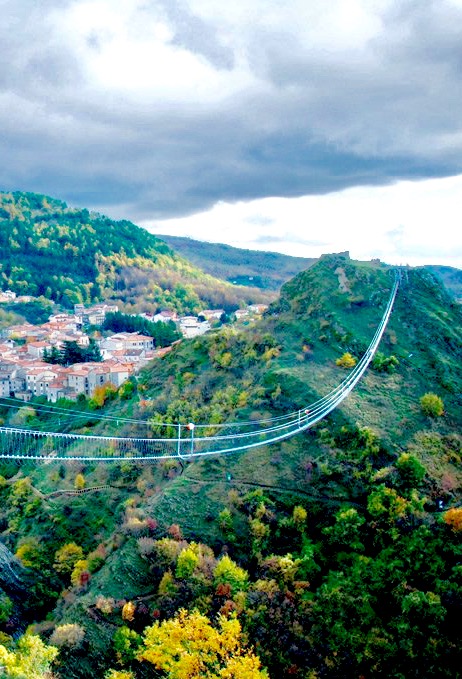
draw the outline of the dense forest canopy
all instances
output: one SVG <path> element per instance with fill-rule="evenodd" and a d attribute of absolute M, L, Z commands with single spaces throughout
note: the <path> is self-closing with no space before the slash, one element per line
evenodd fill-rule
<path fill-rule="evenodd" d="M 181 313 L 197 312 L 211 305 L 231 311 L 248 302 L 264 301 L 269 298 L 261 291 L 232 286 L 207 275 L 176 254 L 167 244 L 145 230 L 127 221 L 116 221 L 85 209 L 71 208 L 61 201 L 36 194 L 15 192 L 0 194 L 0 248 L 2 255 L 0 266 L 0 283 L 3 290 L 10 289 L 19 294 L 47 298 L 70 308 L 77 303 L 88 303 L 109 299 L 120 302 L 129 310 L 155 311 L 160 307 L 174 308 Z"/>

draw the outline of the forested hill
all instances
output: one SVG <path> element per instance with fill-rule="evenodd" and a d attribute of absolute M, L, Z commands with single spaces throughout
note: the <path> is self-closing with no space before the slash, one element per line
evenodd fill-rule
<path fill-rule="evenodd" d="M 76 303 L 100 301 L 108 299 L 121 301 L 127 309 L 152 310 L 160 306 L 176 308 L 179 312 L 195 312 L 208 306 L 228 308 L 249 301 L 265 301 L 262 291 L 233 287 L 208 275 L 178 255 L 165 243 L 146 231 L 127 221 L 116 221 L 84 209 L 71 208 L 61 201 L 31 193 L 0 193 L 0 246 L 1 254 L 0 284 L 2 289 L 10 289 L 19 294 L 45 297 L 69 307 Z"/>
<path fill-rule="evenodd" d="M 157 235 L 184 257 L 206 272 L 221 279 L 241 285 L 248 285 L 270 290 L 279 290 L 281 285 L 299 273 L 309 268 L 315 262 L 316 258 L 293 257 L 279 253 L 237 248 L 224 244 L 199 241 L 190 238 L 167 235 Z M 462 270 L 453 267 L 428 264 L 424 266 L 441 280 L 451 295 L 457 299 L 462 300 Z"/>
<path fill-rule="evenodd" d="M 442 281 L 451 294 L 460 302 L 462 302 L 462 270 L 454 267 L 434 265 L 427 265 L 425 268 L 429 270 Z"/>
<path fill-rule="evenodd" d="M 190 261 L 208 273 L 224 280 L 241 285 L 248 285 L 270 290 L 278 290 L 282 284 L 300 272 L 311 266 L 316 258 L 295 257 L 273 252 L 258 251 L 238 248 L 223 244 L 199 241 L 189 238 L 166 235 L 158 236 Z"/>
<path fill-rule="evenodd" d="M 406 269 L 389 324 L 371 368 L 340 408 L 311 430 L 279 443 L 236 454 L 200 460 L 168 459 L 155 464 L 77 462 L 58 465 L 46 436 L 43 444 L 50 457 L 49 464 L 0 462 L 0 537 L 6 548 L 4 557 L 18 575 L 16 588 L 0 578 L 0 661 L 14 669 L 35 653 L 46 667 L 60 649 L 51 671 L 60 679 L 144 679 L 148 677 L 245 677 L 249 679 L 353 679 L 364 678 L 453 679 L 462 661 L 460 644 L 462 499 L 462 375 L 462 311 L 426 269 Z M 39 400 L 0 409 L 6 426 L 51 427 L 83 433 L 159 436 L 159 422 L 216 423 L 278 416 L 308 404 L 340 383 L 371 341 L 394 282 L 394 270 L 378 262 L 354 262 L 345 253 L 326 256 L 282 287 L 280 297 L 254 326 L 230 327 L 175 345 L 172 351 L 146 368 L 129 390 L 112 391 L 105 405 L 61 402 L 56 414 L 45 413 Z M 32 637 L 15 641 L 30 622 Z"/>

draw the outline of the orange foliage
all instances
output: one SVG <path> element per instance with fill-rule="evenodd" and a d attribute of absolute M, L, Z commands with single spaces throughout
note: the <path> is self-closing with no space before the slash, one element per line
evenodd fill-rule
<path fill-rule="evenodd" d="M 443 517 L 446 524 L 451 527 L 456 532 L 462 531 L 462 508 L 451 508 L 445 512 Z"/>

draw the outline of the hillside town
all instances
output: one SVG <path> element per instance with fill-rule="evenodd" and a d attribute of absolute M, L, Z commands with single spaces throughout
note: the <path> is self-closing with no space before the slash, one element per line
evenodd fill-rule
<path fill-rule="evenodd" d="M 107 314 L 119 311 L 117 305 L 101 303 L 86 307 L 82 304 L 75 305 L 73 313 L 57 313 L 50 316 L 47 322 L 40 325 L 26 323 L 8 326 L 0 334 L 0 398 L 13 397 L 28 402 L 34 397 L 45 396 L 51 403 L 63 398 L 75 400 L 82 394 L 89 398 L 96 388 L 109 382 L 117 388 L 152 360 L 169 352 L 172 347 L 155 347 L 153 338 L 136 332 L 120 332 L 106 336 L 97 336 L 93 341 L 97 346 L 101 360 L 97 362 L 89 361 L 65 366 L 45 360 L 55 351 L 61 351 L 66 343 L 75 343 L 78 347 L 87 348 L 92 340 L 86 329 L 102 326 Z M 183 337 L 192 338 L 210 331 L 214 323 L 220 321 L 225 313 L 223 309 L 203 310 L 198 317 L 192 316 L 179 317 L 173 310 L 163 310 L 156 314 L 142 314 L 146 319 L 153 322 L 174 321 Z M 246 309 L 236 312 L 236 318 L 240 319 L 261 313 L 267 308 L 263 305 L 252 305 Z M 14 292 L 7 291 L 2 294 L 1 302 L 11 302 L 17 299 Z"/>

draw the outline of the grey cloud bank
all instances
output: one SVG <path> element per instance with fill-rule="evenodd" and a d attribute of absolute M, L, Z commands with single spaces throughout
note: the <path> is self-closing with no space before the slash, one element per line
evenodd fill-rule
<path fill-rule="evenodd" d="M 42 192 L 135 221 L 180 217 L 205 210 L 219 201 L 244 201 L 272 196 L 287 197 L 325 194 L 350 187 L 387 185 L 398 180 L 451 176 L 462 172 L 462 106 L 460 30 L 462 23 L 462 3 L 454 1 L 385 0 L 340 2 L 236 0 L 231 7 L 204 0 L 165 0 L 147 5 L 137 0 L 45 2 L 36 7 L 6 0 L 2 4 L 0 79 L 0 187 Z"/>

